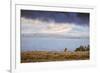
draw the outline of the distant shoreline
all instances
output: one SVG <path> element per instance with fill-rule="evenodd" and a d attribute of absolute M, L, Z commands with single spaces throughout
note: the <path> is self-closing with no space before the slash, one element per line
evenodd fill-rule
<path fill-rule="evenodd" d="M 72 37 L 68 36 L 70 37 L 66 36 L 60 36 L 58 35 L 57 37 L 57 34 L 53 36 L 48 34 L 47 36 L 46 34 L 42 35 L 44 34 L 40 35 L 36 33 L 34 34 L 21 34 L 21 37 L 26 37 L 39 38 L 48 38 L 61 39 L 89 39 L 89 37 Z"/>

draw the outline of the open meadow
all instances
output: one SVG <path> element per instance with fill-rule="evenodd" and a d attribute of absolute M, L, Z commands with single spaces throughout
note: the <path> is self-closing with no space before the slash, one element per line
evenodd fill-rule
<path fill-rule="evenodd" d="M 32 62 L 43 62 L 56 61 L 63 61 L 76 60 L 88 60 L 90 58 L 89 55 L 89 51 L 80 51 L 68 52 L 70 51 L 64 52 L 60 52 L 56 51 L 58 52 L 48 51 L 24 51 L 26 52 L 21 52 L 21 63 L 25 63 L 29 62 L 27 63 Z"/>

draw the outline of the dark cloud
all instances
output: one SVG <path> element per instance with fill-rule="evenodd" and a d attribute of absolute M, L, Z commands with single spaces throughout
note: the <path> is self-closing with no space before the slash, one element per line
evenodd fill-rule
<path fill-rule="evenodd" d="M 89 13 L 85 13 L 73 12 L 63 12 L 49 11 L 42 11 L 28 10 L 21 10 L 21 17 L 23 17 L 33 19 L 41 19 L 41 20 L 49 22 L 49 21 L 54 20 L 55 22 L 62 23 L 66 22 L 69 23 L 76 23 L 74 24 L 85 26 L 83 25 L 89 26 Z"/>

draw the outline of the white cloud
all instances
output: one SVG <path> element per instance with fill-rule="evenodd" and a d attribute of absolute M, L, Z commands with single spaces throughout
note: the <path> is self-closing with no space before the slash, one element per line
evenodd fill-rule
<path fill-rule="evenodd" d="M 73 24 L 69 23 L 59 23 L 52 21 L 52 20 L 48 22 L 40 20 L 41 19 L 33 19 L 23 18 L 22 16 L 21 21 L 21 33 L 24 34 L 41 34 L 39 33 L 43 34 L 41 33 L 46 34 L 50 34 L 48 35 L 52 34 L 50 35 L 55 34 L 62 36 L 66 36 L 67 38 L 67 36 L 72 37 L 88 37 L 89 35 L 89 28 L 85 26 L 85 27 Z"/>

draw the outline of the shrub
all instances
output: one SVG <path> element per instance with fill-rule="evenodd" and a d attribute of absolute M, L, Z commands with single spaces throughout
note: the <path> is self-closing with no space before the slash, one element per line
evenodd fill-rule
<path fill-rule="evenodd" d="M 65 48 L 64 51 L 65 53 L 67 50 L 67 48 Z"/>

